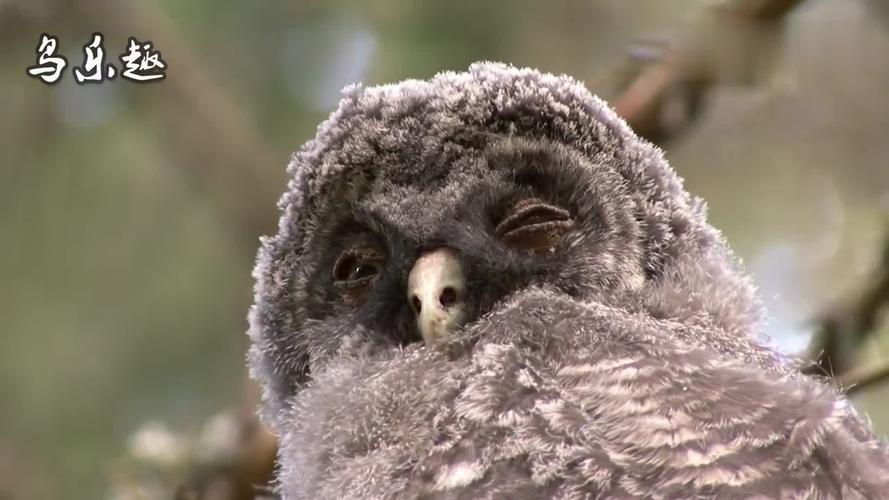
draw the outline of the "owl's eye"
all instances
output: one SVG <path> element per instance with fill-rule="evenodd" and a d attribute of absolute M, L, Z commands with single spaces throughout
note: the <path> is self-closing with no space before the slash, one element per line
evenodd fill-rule
<path fill-rule="evenodd" d="M 561 238 L 573 225 L 573 221 L 569 212 L 561 207 L 554 206 L 537 199 L 530 199 L 522 201 L 515 205 L 502 221 L 496 227 L 495 234 L 506 244 L 514 249 L 533 252 L 537 254 L 543 254 L 553 251 Z"/>
<path fill-rule="evenodd" d="M 364 248 L 352 249 L 344 251 L 337 260 L 333 269 L 333 278 L 336 284 L 351 287 L 360 287 L 368 284 L 377 276 L 382 273 L 384 266 L 384 258 L 379 252 L 373 249 Z"/>

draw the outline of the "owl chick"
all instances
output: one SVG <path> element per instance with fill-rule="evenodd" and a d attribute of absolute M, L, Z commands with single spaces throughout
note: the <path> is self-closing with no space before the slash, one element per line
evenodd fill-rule
<path fill-rule="evenodd" d="M 250 315 L 250 371 L 264 385 L 262 416 L 280 438 L 277 490 L 286 499 L 351 498 L 765 498 L 889 498 L 889 452 L 840 393 L 827 383 L 800 374 L 796 365 L 769 347 L 762 336 L 762 310 L 753 287 L 719 233 L 706 222 L 703 202 L 689 195 L 658 149 L 638 137 L 603 103 L 572 78 L 481 62 L 464 73 L 442 73 L 431 79 L 370 88 L 350 87 L 337 109 L 293 159 L 277 235 L 263 240 L 255 272 L 255 302 Z"/>

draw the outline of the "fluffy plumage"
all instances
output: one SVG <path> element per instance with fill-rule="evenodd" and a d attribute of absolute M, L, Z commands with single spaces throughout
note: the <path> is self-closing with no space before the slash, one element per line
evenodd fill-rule
<path fill-rule="evenodd" d="M 431 79 L 370 88 L 352 87 L 331 117 L 293 159 L 278 234 L 263 241 L 256 269 L 256 302 L 250 314 L 250 370 L 264 386 L 263 417 L 280 436 L 279 490 L 285 498 L 495 498 L 708 497 L 877 498 L 889 492 L 889 452 L 839 393 L 824 382 L 799 375 L 797 367 L 764 344 L 761 333 L 762 310 L 751 284 L 718 233 L 706 222 L 703 202 L 688 195 L 658 149 L 639 138 L 602 102 L 571 78 L 483 62 L 462 73 L 443 73 Z M 428 346 L 416 341 L 404 295 L 404 280 L 418 252 L 441 244 L 460 250 L 470 281 L 472 321 L 440 345 Z M 552 255 L 530 256 L 512 252 L 491 237 L 491 218 L 506 201 L 532 194 L 556 199 L 570 207 L 579 225 Z M 364 306 L 348 307 L 337 300 L 328 279 L 334 254 L 357 234 L 386 248 L 389 265 Z"/>

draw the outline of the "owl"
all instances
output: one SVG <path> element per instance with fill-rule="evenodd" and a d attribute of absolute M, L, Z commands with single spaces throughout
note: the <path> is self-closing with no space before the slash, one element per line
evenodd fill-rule
<path fill-rule="evenodd" d="M 249 366 L 263 388 L 262 417 L 280 438 L 276 490 L 285 499 L 794 498 L 889 498 L 889 451 L 834 386 L 800 373 L 798 364 L 771 348 L 763 332 L 763 310 L 751 282 L 717 230 L 707 223 L 703 201 L 689 195 L 658 149 L 635 135 L 615 113 L 574 79 L 495 63 L 476 63 L 463 73 L 445 72 L 430 79 L 373 87 L 349 86 L 339 106 L 292 159 L 277 235 L 263 239 L 255 270 L 255 305 L 251 308 Z"/>

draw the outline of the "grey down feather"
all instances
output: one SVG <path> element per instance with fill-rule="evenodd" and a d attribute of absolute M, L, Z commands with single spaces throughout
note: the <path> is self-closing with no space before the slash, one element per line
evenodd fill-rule
<path fill-rule="evenodd" d="M 250 313 L 250 370 L 263 387 L 262 416 L 280 438 L 277 490 L 287 499 L 413 498 L 439 499 L 488 498 L 889 498 L 889 452 L 840 393 L 827 382 L 800 375 L 797 365 L 770 348 L 762 338 L 762 310 L 753 287 L 719 233 L 706 222 L 703 203 L 689 195 L 658 149 L 636 136 L 608 106 L 573 79 L 492 63 L 477 63 L 462 73 L 442 73 L 431 79 L 367 88 L 349 87 L 338 108 L 291 161 L 289 187 L 279 204 L 282 213 L 277 235 L 264 239 L 255 270 L 255 304 Z M 546 141 L 618 176 L 638 214 L 645 275 L 643 283 L 618 297 L 591 296 L 581 301 L 544 286 L 519 290 L 439 346 L 410 345 L 380 348 L 356 333 L 323 340 L 325 348 L 305 352 L 312 325 L 302 305 L 315 264 L 306 253 L 307 244 L 323 226 L 326 213 L 347 196 L 359 196 L 372 175 L 395 178 L 419 164 L 447 170 L 464 158 L 478 157 L 489 144 L 467 136 Z"/>

